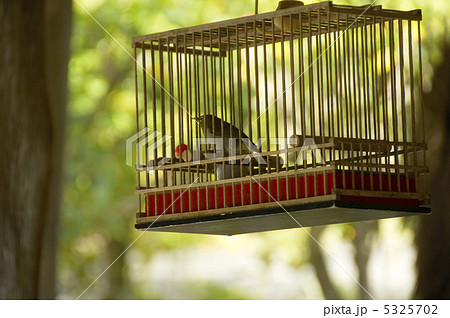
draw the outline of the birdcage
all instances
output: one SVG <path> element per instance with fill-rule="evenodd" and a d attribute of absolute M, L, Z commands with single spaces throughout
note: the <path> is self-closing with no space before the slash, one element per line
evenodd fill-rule
<path fill-rule="evenodd" d="M 370 220 L 430 213 L 427 185 L 426 147 L 423 114 L 420 10 L 406 11 L 385 10 L 380 6 L 346 6 L 322 2 L 218 22 L 132 38 L 135 57 L 136 105 L 138 140 L 136 150 L 139 205 L 136 229 L 147 230 L 230 235 L 280 229 Z"/>

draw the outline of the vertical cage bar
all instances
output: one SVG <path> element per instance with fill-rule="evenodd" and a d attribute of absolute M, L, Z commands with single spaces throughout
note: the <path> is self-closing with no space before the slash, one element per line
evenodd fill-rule
<path fill-rule="evenodd" d="M 237 57 L 237 61 L 238 93 L 238 119 L 239 123 L 238 130 L 238 135 L 239 155 L 243 154 L 242 140 L 243 122 L 243 107 L 242 84 L 242 74 L 241 72 L 242 68 L 242 64 L 241 57 L 242 59 L 242 54 L 240 46 L 239 27 L 237 23 L 236 28 Z M 240 175 L 243 177 L 244 173 L 242 160 L 239 160 L 240 166 Z M 241 180 L 240 184 L 241 194 L 241 200 L 243 200 L 244 196 L 243 186 L 243 182 Z M 230 134 L 231 132 L 231 126 L 230 128 Z"/>
<path fill-rule="evenodd" d="M 194 47 L 192 58 L 193 62 L 194 84 L 194 108 L 195 118 L 198 118 L 200 115 L 200 84 L 199 73 L 200 75 L 199 68 L 199 54 L 195 51 L 198 44 L 197 39 L 196 32 L 192 33 L 193 43 L 193 49 Z M 197 165 L 196 172 L 196 178 L 201 184 L 203 181 L 203 174 L 200 169 L 200 165 Z M 200 211 L 200 187 L 196 187 L 197 205 L 196 209 Z M 194 126 L 195 124 L 196 137 L 199 138 L 200 136 L 200 125 L 196 120 Z M 198 151 L 203 150 L 197 140 L 195 145 Z"/>
<path fill-rule="evenodd" d="M 267 152 L 271 151 L 271 141 L 270 137 L 269 118 L 269 100 L 268 93 L 269 95 L 268 88 L 268 78 L 267 55 L 267 50 L 266 31 L 267 33 L 265 20 L 264 19 L 262 24 L 263 38 L 263 59 L 264 81 L 264 111 L 266 127 L 265 127 L 267 142 Z M 268 176 L 271 172 L 271 160 L 267 159 L 267 172 Z M 267 180 L 268 184 L 268 194 L 272 193 L 271 190 L 271 182 L 269 176 Z M 269 199 L 270 202 L 270 196 Z"/>
<path fill-rule="evenodd" d="M 395 48 L 394 29 L 394 21 L 389 19 L 389 40 L 390 58 L 391 92 L 391 103 L 393 127 L 393 138 L 395 146 L 394 147 L 394 170 L 397 177 L 397 186 L 398 192 L 400 189 L 400 176 L 398 168 L 399 162 L 399 154 L 398 150 L 399 146 L 399 133 L 398 124 L 397 103 L 396 76 Z"/>
<path fill-rule="evenodd" d="M 165 92 L 164 85 L 165 87 L 164 64 L 164 58 L 162 38 L 158 40 L 159 52 L 160 78 L 160 83 L 161 115 L 161 131 L 163 136 L 167 135 L 166 134 L 165 125 L 166 121 L 165 116 Z M 167 176 L 167 172 L 165 169 L 162 171 L 163 177 L 163 187 L 168 187 Z M 165 192 L 163 189 L 162 193 L 163 203 L 163 210 L 166 211 L 166 203 Z M 162 150 L 162 157 L 166 159 L 166 149 L 163 145 Z"/>
<path fill-rule="evenodd" d="M 351 54 L 348 54 L 349 63 L 350 65 L 350 57 L 352 61 L 352 68 L 349 67 L 349 74 L 350 78 L 353 78 L 353 86 L 351 92 L 354 94 L 349 94 L 352 106 L 350 109 L 350 114 L 351 122 L 354 122 L 354 126 L 352 123 L 353 130 L 351 127 L 351 137 L 358 138 L 363 138 L 362 131 L 363 131 L 361 118 L 363 115 L 362 108 L 361 95 L 361 89 L 362 85 L 360 68 L 361 64 L 359 48 L 359 41 L 360 27 L 358 24 L 357 17 L 355 17 L 355 22 L 356 26 L 354 29 L 346 31 L 351 34 L 351 43 L 347 44 L 351 46 Z"/>
<path fill-rule="evenodd" d="M 216 71 L 215 58 L 213 55 L 213 51 L 212 46 L 214 34 L 214 30 L 210 28 L 209 33 L 209 41 L 210 45 L 209 52 L 209 59 L 210 71 L 206 73 L 209 74 L 211 78 L 209 81 L 207 77 L 207 82 L 211 84 L 210 94 L 211 103 L 210 101 L 211 108 L 211 113 L 216 116 L 219 115 L 217 108 L 216 92 L 217 88 L 216 77 Z M 217 187 L 217 183 L 212 186 L 214 195 L 214 199 L 215 207 L 217 208 L 218 201 L 217 196 L 218 198 Z M 218 163 L 214 161 L 213 167 L 215 174 L 214 180 L 216 181 L 218 180 L 217 175 L 217 169 Z M 220 136 L 223 138 L 222 130 L 223 124 L 223 117 L 222 117 L 220 130 L 221 132 Z M 225 179 L 225 168 L 222 164 L 222 171 Z M 214 142 L 214 152 L 217 156 L 216 144 Z M 223 158 L 223 139 L 222 139 L 221 143 L 222 147 L 222 151 L 221 155 Z M 219 136 L 215 136 L 215 130 L 213 133 L 215 138 Z M 209 198 L 209 193 L 207 189 L 207 195 Z M 219 50 L 219 57 L 220 55 L 220 48 Z M 208 94 L 209 96 L 209 89 Z"/>
<path fill-rule="evenodd" d="M 419 79 L 420 77 L 419 86 L 419 94 L 420 104 L 419 102 L 420 108 L 421 118 L 422 134 L 421 143 L 425 143 L 426 139 L 425 138 L 425 121 L 424 116 L 423 93 L 423 76 L 422 53 L 422 49 L 421 32 L 420 21 L 417 22 L 418 33 L 418 37 L 419 59 Z M 424 182 L 424 187 L 423 194 L 425 199 L 428 199 L 428 177 L 426 173 L 423 174 Z M 423 154 L 423 165 L 427 167 L 426 152 L 424 148 L 422 152 Z"/>
<path fill-rule="evenodd" d="M 187 123 L 187 143 L 188 149 L 194 149 L 193 133 L 197 125 L 195 125 L 192 119 L 193 110 L 192 93 L 192 68 L 191 66 L 192 56 L 187 54 L 187 48 L 185 44 L 183 53 L 184 57 L 186 85 L 185 93 L 187 106 L 188 110 Z M 188 183 L 191 185 L 193 181 L 194 171 L 191 170 L 191 164 L 188 167 Z M 189 212 L 192 210 L 191 201 L 191 190 L 188 190 Z M 188 42 L 187 41 L 187 36 L 185 32 L 183 36 L 184 43 Z"/>
<path fill-rule="evenodd" d="M 217 81 L 216 62 L 216 58 L 213 54 L 212 43 L 214 39 L 214 29 L 210 29 L 209 32 L 210 38 L 210 42 L 211 46 L 209 50 L 210 54 L 209 56 L 210 62 L 210 69 L 211 69 L 210 73 L 211 77 L 211 101 L 212 113 L 215 115 L 219 115 L 219 112 L 217 108 L 217 98 L 216 94 L 217 90 Z M 213 191 L 215 200 L 215 207 L 218 208 L 218 186 L 216 182 L 213 187 Z M 224 119 L 222 115 L 220 115 L 221 120 L 220 131 L 220 135 L 223 139 L 223 121 Z M 214 170 L 216 173 L 214 180 L 216 181 L 218 180 L 217 175 L 217 166 L 221 164 L 214 161 Z M 220 154 L 223 159 L 224 153 L 223 140 L 222 138 L 221 145 L 222 149 Z M 222 170 L 225 179 L 225 168 L 222 164 Z M 219 44 L 219 57 L 220 55 L 220 41 Z M 208 197 L 210 195 L 207 193 Z"/>
<path fill-rule="evenodd" d="M 299 51 L 300 57 L 301 55 L 299 66 L 300 77 L 299 81 L 300 101 L 300 115 L 302 138 L 298 141 L 303 144 L 307 135 L 306 124 L 306 106 L 305 108 L 306 101 L 305 78 L 305 74 L 306 70 L 304 66 L 304 45 L 303 22 L 303 16 L 301 13 L 299 16 L 300 22 L 300 26 Z M 306 161 L 303 160 L 303 168 L 306 169 Z M 299 155 L 296 151 L 296 157 Z"/>
<path fill-rule="evenodd" d="M 380 29 L 381 53 L 381 58 L 382 80 L 382 92 L 383 116 L 384 138 L 385 141 L 390 141 L 389 125 L 388 118 L 388 111 L 387 80 L 386 57 L 386 37 L 385 32 L 387 21 L 382 17 L 382 23 Z M 392 192 L 391 177 L 391 171 L 388 166 L 390 161 L 389 157 L 390 155 L 390 147 L 386 145 L 386 156 L 382 162 L 387 165 L 384 172 L 387 172 L 388 178 L 388 190 Z"/>
<path fill-rule="evenodd" d="M 199 86 L 199 92 L 201 89 L 201 93 L 199 93 L 199 96 L 202 95 L 202 97 L 199 101 L 199 107 L 203 107 L 203 111 L 198 111 L 206 116 L 208 114 L 208 99 L 206 95 L 207 90 L 206 88 L 205 53 L 205 46 L 204 33 L 203 29 L 200 33 L 200 42 L 201 48 L 200 63 L 199 68 L 201 68 L 201 86 Z M 205 177 L 205 182 L 210 181 L 210 177 L 208 171 L 210 167 L 209 162 L 205 166 L 205 172 L 201 175 Z M 204 138 L 207 138 L 206 132 L 208 127 L 206 126 L 207 122 L 205 119 L 201 124 L 205 133 Z M 216 121 L 212 120 L 213 127 L 211 128 L 214 133 L 214 122 Z M 210 145 L 206 144 L 205 150 L 207 151 Z M 205 197 L 207 201 L 206 205 L 208 208 L 208 196 Z M 199 75 L 200 77 L 200 72 Z"/>
<path fill-rule="evenodd" d="M 295 82 L 296 80 L 295 75 L 294 52 L 294 30 L 293 23 L 294 25 L 293 19 L 295 19 L 293 14 L 291 13 L 289 23 L 290 28 L 289 41 L 289 50 L 290 64 L 291 82 L 289 86 L 291 93 L 291 108 L 292 130 L 292 135 L 297 135 L 296 127 L 295 94 Z M 295 188 L 295 197 L 298 198 L 298 193 L 297 170 L 297 161 L 298 160 L 294 159 L 294 170 L 296 173 L 294 174 Z M 286 142 L 286 148 L 290 147 L 289 146 L 289 142 Z M 288 134 L 285 135 L 285 140 L 288 140 Z"/>
<path fill-rule="evenodd" d="M 283 128 L 283 136 L 287 136 L 287 100 L 286 96 L 287 92 L 286 83 L 286 72 L 285 49 L 285 33 L 289 30 L 285 30 L 285 21 L 287 21 L 287 17 L 283 16 L 281 24 L 281 40 L 280 44 L 281 48 L 281 78 L 282 100 L 282 106 Z M 288 181 L 289 177 L 286 175 L 286 192 L 288 198 L 289 196 L 289 190 Z M 286 154 L 286 173 L 289 168 L 289 157 L 287 152 Z M 283 149 L 285 149 L 287 144 L 283 140 Z M 289 18 L 290 21 L 290 15 Z"/>
<path fill-rule="evenodd" d="M 192 107 L 192 79 L 191 56 L 188 57 L 186 44 L 183 48 L 185 79 L 185 83 L 186 87 L 185 92 L 185 98 L 188 110 L 186 126 L 187 126 L 187 143 L 188 149 L 194 149 L 193 136 L 194 127 L 192 117 L 193 112 Z M 188 212 L 192 211 L 191 189 L 186 190 L 187 198 Z M 193 175 L 194 173 L 191 169 L 191 165 L 189 165 L 187 173 L 189 186 L 193 181 Z M 187 43 L 187 35 L 185 32 L 183 35 L 183 43 Z"/>
<path fill-rule="evenodd" d="M 412 27 L 411 20 L 408 20 L 408 47 L 410 70 L 410 93 L 411 115 L 411 125 L 413 149 L 414 178 L 416 185 L 419 180 L 417 170 L 418 163 L 417 159 L 417 147 L 416 124 L 416 120 L 415 97 L 415 92 L 414 69 L 413 53 L 412 32 Z M 417 185 L 415 190 L 418 191 Z"/>
<path fill-rule="evenodd" d="M 168 69 L 169 91 L 169 112 L 170 116 L 169 121 L 170 136 L 172 137 L 170 140 L 170 149 L 171 153 L 170 162 L 173 163 L 174 161 L 175 146 L 174 144 L 175 130 L 174 119 L 175 121 L 174 98 L 174 81 L 173 58 L 173 54 L 170 49 L 170 38 L 168 38 L 168 44 L 167 42 L 168 50 Z M 171 185 L 175 185 L 176 183 L 174 169 L 172 168 L 170 169 L 171 181 Z M 172 200 L 173 198 L 173 190 L 172 192 Z"/>
<path fill-rule="evenodd" d="M 248 31 L 247 24 L 244 25 L 245 30 L 244 34 L 245 38 L 245 57 L 246 79 L 247 101 L 247 115 L 249 136 L 249 145 L 248 143 L 249 152 L 251 152 L 250 147 L 250 143 L 252 139 L 252 128 L 251 115 L 252 111 L 251 106 L 251 84 L 250 63 L 251 65 L 250 58 L 250 51 L 248 39 L 249 37 Z M 250 203 L 253 204 L 253 188 L 250 182 Z M 253 176 L 253 169 L 252 160 L 250 160 L 249 165 L 249 174 Z M 242 177 L 245 174 L 241 174 Z"/>
<path fill-rule="evenodd" d="M 181 59 L 179 49 L 179 39 L 178 35 L 175 39 L 176 72 L 177 76 L 176 82 L 177 88 L 177 98 L 178 102 L 177 105 L 178 129 L 179 138 L 178 141 L 178 145 L 184 144 L 184 117 L 183 106 L 184 108 L 183 91 L 182 72 Z M 177 175 L 179 176 L 177 184 L 185 184 L 185 174 L 183 171 L 182 167 L 179 167 Z M 180 157 L 175 162 L 181 163 L 183 161 L 180 152 Z M 180 212 L 182 212 L 183 206 L 183 198 L 180 198 L 181 208 Z"/>
<path fill-rule="evenodd" d="M 273 75 L 274 101 L 273 103 L 274 107 L 275 121 L 275 137 L 278 142 L 279 138 L 279 134 L 278 113 L 278 107 L 277 84 L 277 69 L 276 64 L 277 66 L 276 53 L 276 45 L 275 36 L 272 36 L 272 53 Z M 277 153 L 276 167 L 277 177 L 277 193 L 276 200 L 280 200 L 280 190 L 279 173 L 280 169 L 279 165 L 280 161 L 280 155 L 281 154 Z M 275 26 L 274 19 L 273 17 L 271 22 L 272 26 L 272 35 L 276 34 L 275 33 Z M 277 141 L 276 146 L 276 150 L 279 151 L 279 144 Z"/>
<path fill-rule="evenodd" d="M 360 69 L 361 63 L 359 55 L 359 36 L 361 27 L 358 24 L 358 17 L 355 17 L 354 24 L 356 25 L 354 29 L 347 31 L 351 33 L 351 44 L 350 42 L 352 53 L 348 56 L 350 65 L 350 57 L 352 67 L 349 72 L 349 74 L 353 79 L 353 85 L 350 96 L 352 107 L 350 107 L 350 115 L 353 129 L 351 129 L 352 137 L 357 139 L 357 143 L 351 142 L 352 157 L 356 155 L 355 161 L 360 164 L 362 155 L 360 144 L 361 146 L 362 133 L 363 129 L 362 124 L 362 119 L 363 114 L 362 110 L 361 93 L 361 74 Z M 352 189 L 355 189 L 355 170 L 359 172 L 361 181 L 363 182 L 363 167 L 360 166 L 355 169 L 353 163 L 351 168 L 352 174 Z"/>
<path fill-rule="evenodd" d="M 402 128 L 402 140 L 405 144 L 408 140 L 406 122 L 406 113 L 405 90 L 406 90 L 405 83 L 404 47 L 403 38 L 403 20 L 397 20 L 398 25 L 399 43 L 400 76 L 401 94 L 401 106 Z M 408 165 L 409 147 L 404 144 L 402 148 L 403 148 L 403 163 L 405 176 L 406 180 L 406 184 L 407 192 L 410 192 L 409 185 L 409 169 Z M 401 191 L 400 187 L 398 191 Z"/>
<path fill-rule="evenodd" d="M 170 49 L 171 45 L 171 40 L 169 37 L 167 40 L 168 70 L 169 90 L 169 127 L 171 139 L 170 140 L 170 153 L 171 151 L 170 162 L 173 163 L 174 161 L 174 148 L 175 150 L 174 141 L 175 134 L 174 127 L 174 85 L 173 76 L 174 78 L 173 71 L 173 54 Z M 173 186 L 176 183 L 174 169 L 170 168 L 171 185 Z M 170 197 L 173 203 L 175 201 L 173 188 L 170 192 Z M 173 214 L 173 204 L 170 204 L 168 210 Z"/>
<path fill-rule="evenodd" d="M 227 40 L 228 62 L 229 88 L 230 100 L 229 106 L 230 108 L 230 120 L 231 124 L 236 126 L 236 120 L 235 116 L 236 110 L 235 102 L 234 85 L 234 81 L 233 52 L 231 44 L 231 32 L 230 30 L 231 26 L 227 26 Z M 235 183 L 231 183 L 232 190 L 232 198 L 233 206 L 236 205 L 236 198 L 234 188 L 235 190 Z M 234 169 L 231 169 L 232 177 L 233 178 L 235 177 L 234 173 Z M 236 42 L 237 40 L 237 25 L 236 27 Z M 237 48 L 236 52 L 239 50 Z"/>
<path fill-rule="evenodd" d="M 219 28 L 218 31 L 219 64 L 220 94 L 220 110 L 222 121 L 221 129 L 221 133 L 222 139 L 224 136 L 224 125 L 223 120 L 226 119 L 225 111 L 226 107 L 225 96 L 225 73 L 224 71 L 225 57 L 222 57 L 222 35 L 221 28 Z M 225 160 L 224 158 L 228 150 L 224 149 L 224 143 L 222 140 L 222 158 L 223 156 L 222 165 L 222 169 L 225 170 Z M 222 186 L 223 206 L 226 207 L 226 185 L 225 182 Z M 216 197 L 218 192 L 216 187 Z M 216 199 L 216 208 L 217 206 L 217 197 Z M 233 171 L 231 176 L 233 179 Z M 235 169 L 230 169 L 233 170 Z"/>
<path fill-rule="evenodd" d="M 139 92 L 137 64 L 137 50 L 135 46 L 134 51 L 134 58 L 135 64 L 134 62 L 135 70 L 135 92 L 136 114 L 136 133 L 139 137 L 140 126 L 139 128 Z M 142 212 L 141 200 L 141 194 L 139 194 L 138 206 L 138 210 L 137 215 L 138 213 L 139 217 Z M 139 163 L 139 150 L 138 143 L 136 143 L 136 163 L 140 164 Z M 138 169 L 137 174 L 137 189 L 141 188 L 140 187 L 140 172 Z M 134 165 L 135 169 L 136 169 L 138 165 Z M 147 206 L 145 206 L 145 211 L 147 211 Z"/>
<path fill-rule="evenodd" d="M 152 117 L 151 115 L 152 123 L 152 127 L 154 132 L 158 131 L 157 130 L 156 113 L 157 106 L 156 93 L 156 66 L 154 49 L 153 41 L 150 42 L 150 58 L 151 62 L 152 94 Z M 159 177 L 160 173 L 159 173 L 158 169 L 154 169 L 153 172 L 154 178 L 155 188 L 159 188 Z M 158 155 L 157 147 L 153 147 L 153 152 L 154 164 L 159 156 Z M 157 213 L 158 197 L 155 192 L 155 204 L 154 208 L 155 214 Z"/>
<path fill-rule="evenodd" d="M 368 99 L 372 98 L 372 110 L 373 114 L 372 117 L 373 121 L 374 139 L 378 140 L 380 135 L 379 132 L 379 126 L 380 126 L 378 114 L 379 110 L 377 84 L 378 71 L 377 56 L 376 50 L 377 50 L 375 34 L 376 34 L 376 30 L 375 17 L 372 17 L 372 22 L 369 27 L 370 33 L 367 37 L 370 42 L 370 55 L 372 60 L 371 67 L 371 78 L 367 79 L 372 82 L 372 96 L 368 95 Z M 370 190 L 373 191 L 374 189 L 374 183 L 373 172 L 378 172 L 381 170 L 378 168 L 379 160 L 379 152 L 380 154 L 379 143 L 377 147 L 375 144 L 376 150 L 374 150 L 372 145 L 370 151 L 376 151 L 376 155 L 371 155 L 370 162 L 373 163 L 375 159 L 375 169 L 371 167 L 371 173 Z M 379 173 L 378 177 L 381 181 L 381 173 Z"/>
<path fill-rule="evenodd" d="M 312 15 L 311 10 L 308 14 L 308 34 L 307 39 L 308 61 L 308 68 L 307 66 L 309 85 L 309 100 L 310 108 L 309 106 L 310 122 L 310 126 L 312 139 L 315 140 L 315 114 L 314 91 L 314 86 L 313 84 L 314 80 L 312 71 L 313 71 L 312 64 L 313 66 L 312 39 Z M 305 197 L 308 197 L 309 182 L 307 173 L 305 176 Z M 307 165 L 307 153 L 303 151 L 303 159 L 306 167 Z"/>
<path fill-rule="evenodd" d="M 333 88 L 332 76 L 332 72 L 330 72 L 332 51 L 331 34 L 331 13 L 327 11 L 327 32 L 324 37 L 325 39 L 325 48 L 326 46 L 325 55 L 325 68 L 326 72 L 325 73 L 326 77 L 325 79 L 327 88 L 326 92 L 327 98 L 326 105 L 327 103 L 327 115 L 328 137 L 334 137 L 334 121 L 332 117 L 333 99 L 333 93 L 332 86 Z"/>
<path fill-rule="evenodd" d="M 344 102 L 343 100 L 345 87 L 344 89 L 342 77 L 343 75 L 342 67 L 341 41 L 342 33 L 340 36 L 338 31 L 341 18 L 341 15 L 337 14 L 337 28 L 334 34 L 335 42 L 335 73 L 337 84 L 337 98 L 336 103 L 337 125 L 337 137 L 344 137 L 344 120 L 343 116 L 344 108 Z M 340 163 L 338 167 L 341 169 L 341 176 L 344 190 L 346 187 L 344 166 Z M 341 147 L 338 151 L 338 161 L 340 162 L 343 158 L 343 146 L 342 141 L 339 146 Z"/>
<path fill-rule="evenodd" d="M 364 18 L 364 22 L 362 27 L 361 38 L 361 43 L 363 51 L 363 63 L 362 67 L 363 71 L 363 84 L 364 88 L 363 91 L 364 109 L 365 117 L 364 115 L 365 127 L 365 134 L 364 139 L 369 140 L 373 138 L 371 131 L 370 118 L 371 109 L 369 100 L 370 92 L 370 87 L 369 60 L 369 55 L 368 42 L 370 41 L 368 37 L 368 31 L 367 20 L 368 19 Z M 371 146 L 372 146 L 370 142 L 365 141 L 365 146 L 367 146 L 368 144 L 369 152 L 366 148 L 366 158 L 365 162 L 371 165 L 361 170 L 369 171 L 369 188 L 371 188 L 373 181 L 372 156 Z M 362 185 L 362 189 L 366 191 L 365 187 L 363 173 L 361 173 Z M 361 158 L 363 155 L 363 145 L 364 144 L 360 143 L 361 149 L 360 148 Z"/>
<path fill-rule="evenodd" d="M 257 34 L 257 21 L 254 19 L 253 23 L 254 51 L 254 53 L 255 87 L 256 92 L 255 97 L 255 101 L 256 117 L 257 127 L 256 131 L 257 135 L 257 142 L 258 144 L 261 137 L 260 114 L 260 104 L 259 93 L 260 95 L 259 86 L 258 57 Z M 261 186 L 258 186 L 258 203 L 261 203 L 262 193 Z M 261 164 L 259 159 L 258 161 L 258 174 L 261 175 L 262 173 Z M 249 127 L 249 130 L 252 131 L 253 121 Z M 253 188 L 252 183 L 250 180 L 250 187 Z M 259 151 L 263 149 L 258 149 Z"/>
<path fill-rule="evenodd" d="M 146 57 L 145 46 L 143 43 L 141 52 L 142 54 L 142 62 L 143 90 L 143 96 L 144 112 L 143 117 L 144 115 L 144 126 L 147 130 L 148 129 L 148 125 L 147 116 L 148 113 L 147 108 L 147 87 L 146 74 L 147 70 L 146 63 Z M 145 180 L 147 190 L 149 187 L 149 182 L 150 182 L 149 178 L 148 161 L 149 163 L 148 152 L 148 132 L 146 132 L 145 135 L 145 169 L 145 174 L 146 178 Z"/>
<path fill-rule="evenodd" d="M 315 43 L 316 51 L 316 65 L 317 95 L 317 111 L 319 136 L 322 144 L 324 140 L 324 129 L 325 131 L 324 123 L 325 119 L 323 109 L 324 109 L 323 94 L 323 75 L 322 70 L 323 64 L 322 51 L 322 47 L 321 43 L 322 39 L 321 34 L 321 14 L 319 8 L 318 13 L 318 28 L 316 38 L 316 45 Z M 314 167 L 317 163 L 317 158 L 314 156 L 312 156 Z M 317 174 L 315 174 L 315 184 L 317 184 Z M 317 194 L 317 189 L 315 189 L 315 190 Z"/>

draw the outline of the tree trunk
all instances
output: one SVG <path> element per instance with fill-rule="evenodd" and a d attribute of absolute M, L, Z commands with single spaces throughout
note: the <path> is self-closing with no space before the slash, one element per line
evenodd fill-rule
<path fill-rule="evenodd" d="M 450 81 L 450 45 L 444 49 L 444 58 L 442 64 L 435 68 L 432 91 L 424 96 L 427 138 L 429 146 L 428 157 L 431 174 L 431 193 L 432 215 L 422 218 L 417 238 L 418 254 L 417 264 L 418 274 L 416 297 L 423 299 L 450 299 L 450 198 L 448 192 L 450 188 L 450 93 L 449 89 Z"/>
<path fill-rule="evenodd" d="M 360 222 L 353 224 L 356 232 L 353 244 L 355 248 L 355 262 L 357 266 L 358 270 L 358 280 L 359 284 L 365 288 L 365 290 L 358 285 L 359 299 L 369 300 L 372 299 L 371 295 L 367 292 L 365 292 L 369 289 L 368 282 L 368 266 L 370 254 L 371 254 L 372 240 L 368 239 L 377 231 L 378 227 L 377 221 L 368 221 L 364 222 Z"/>
<path fill-rule="evenodd" d="M 0 2 L 0 43 L 2 50 L 0 57 L 0 117 L 2 121 L 0 130 L 0 299 L 34 299 L 55 297 L 55 261 L 59 204 L 61 195 L 61 174 L 64 133 L 65 106 L 67 95 L 67 65 L 69 57 L 69 50 L 71 15 L 71 4 L 70 0 L 58 1 L 48 1 L 7 0 Z"/>
<path fill-rule="evenodd" d="M 310 263 L 313 265 L 323 293 L 325 299 L 330 300 L 339 300 L 343 298 L 337 293 L 339 292 L 335 288 L 332 283 L 327 269 L 325 263 L 321 248 L 314 240 L 310 239 L 309 241 L 310 255 Z M 318 240 L 322 231 L 325 229 L 325 226 L 317 226 L 311 228 L 311 235 Z"/>

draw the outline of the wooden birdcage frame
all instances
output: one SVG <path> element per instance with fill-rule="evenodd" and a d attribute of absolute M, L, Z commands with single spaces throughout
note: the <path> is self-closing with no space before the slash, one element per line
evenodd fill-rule
<path fill-rule="evenodd" d="M 323 2 L 319 3 L 133 38 L 132 43 L 135 55 L 137 133 L 141 136 L 137 150 L 137 165 L 139 205 L 136 229 L 148 230 L 219 234 L 228 235 L 278 229 L 368 220 L 429 213 L 428 205 L 426 149 L 423 115 L 420 10 L 406 11 L 385 10 L 378 6 L 345 6 Z M 249 175 L 219 180 L 214 173 L 218 165 L 227 165 L 228 157 L 206 159 L 200 154 L 200 162 L 175 156 L 177 146 L 184 144 L 193 151 L 205 152 L 205 146 L 196 147 L 195 138 L 203 137 L 199 125 L 191 119 L 205 114 L 212 114 L 232 124 L 254 141 L 265 139 L 285 139 L 285 144 L 262 143 L 260 156 L 276 158 L 276 164 L 262 164 L 253 157 L 249 163 Z M 235 157 L 241 166 L 246 154 Z M 320 163 L 313 154 L 321 153 Z"/>

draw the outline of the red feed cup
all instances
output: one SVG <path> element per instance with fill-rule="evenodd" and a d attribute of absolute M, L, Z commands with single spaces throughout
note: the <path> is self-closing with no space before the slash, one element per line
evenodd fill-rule
<path fill-rule="evenodd" d="M 182 145 L 178 145 L 175 149 L 175 156 L 178 158 L 180 158 L 182 153 L 187 150 L 188 150 L 188 146 L 184 144 L 180 144 Z"/>

